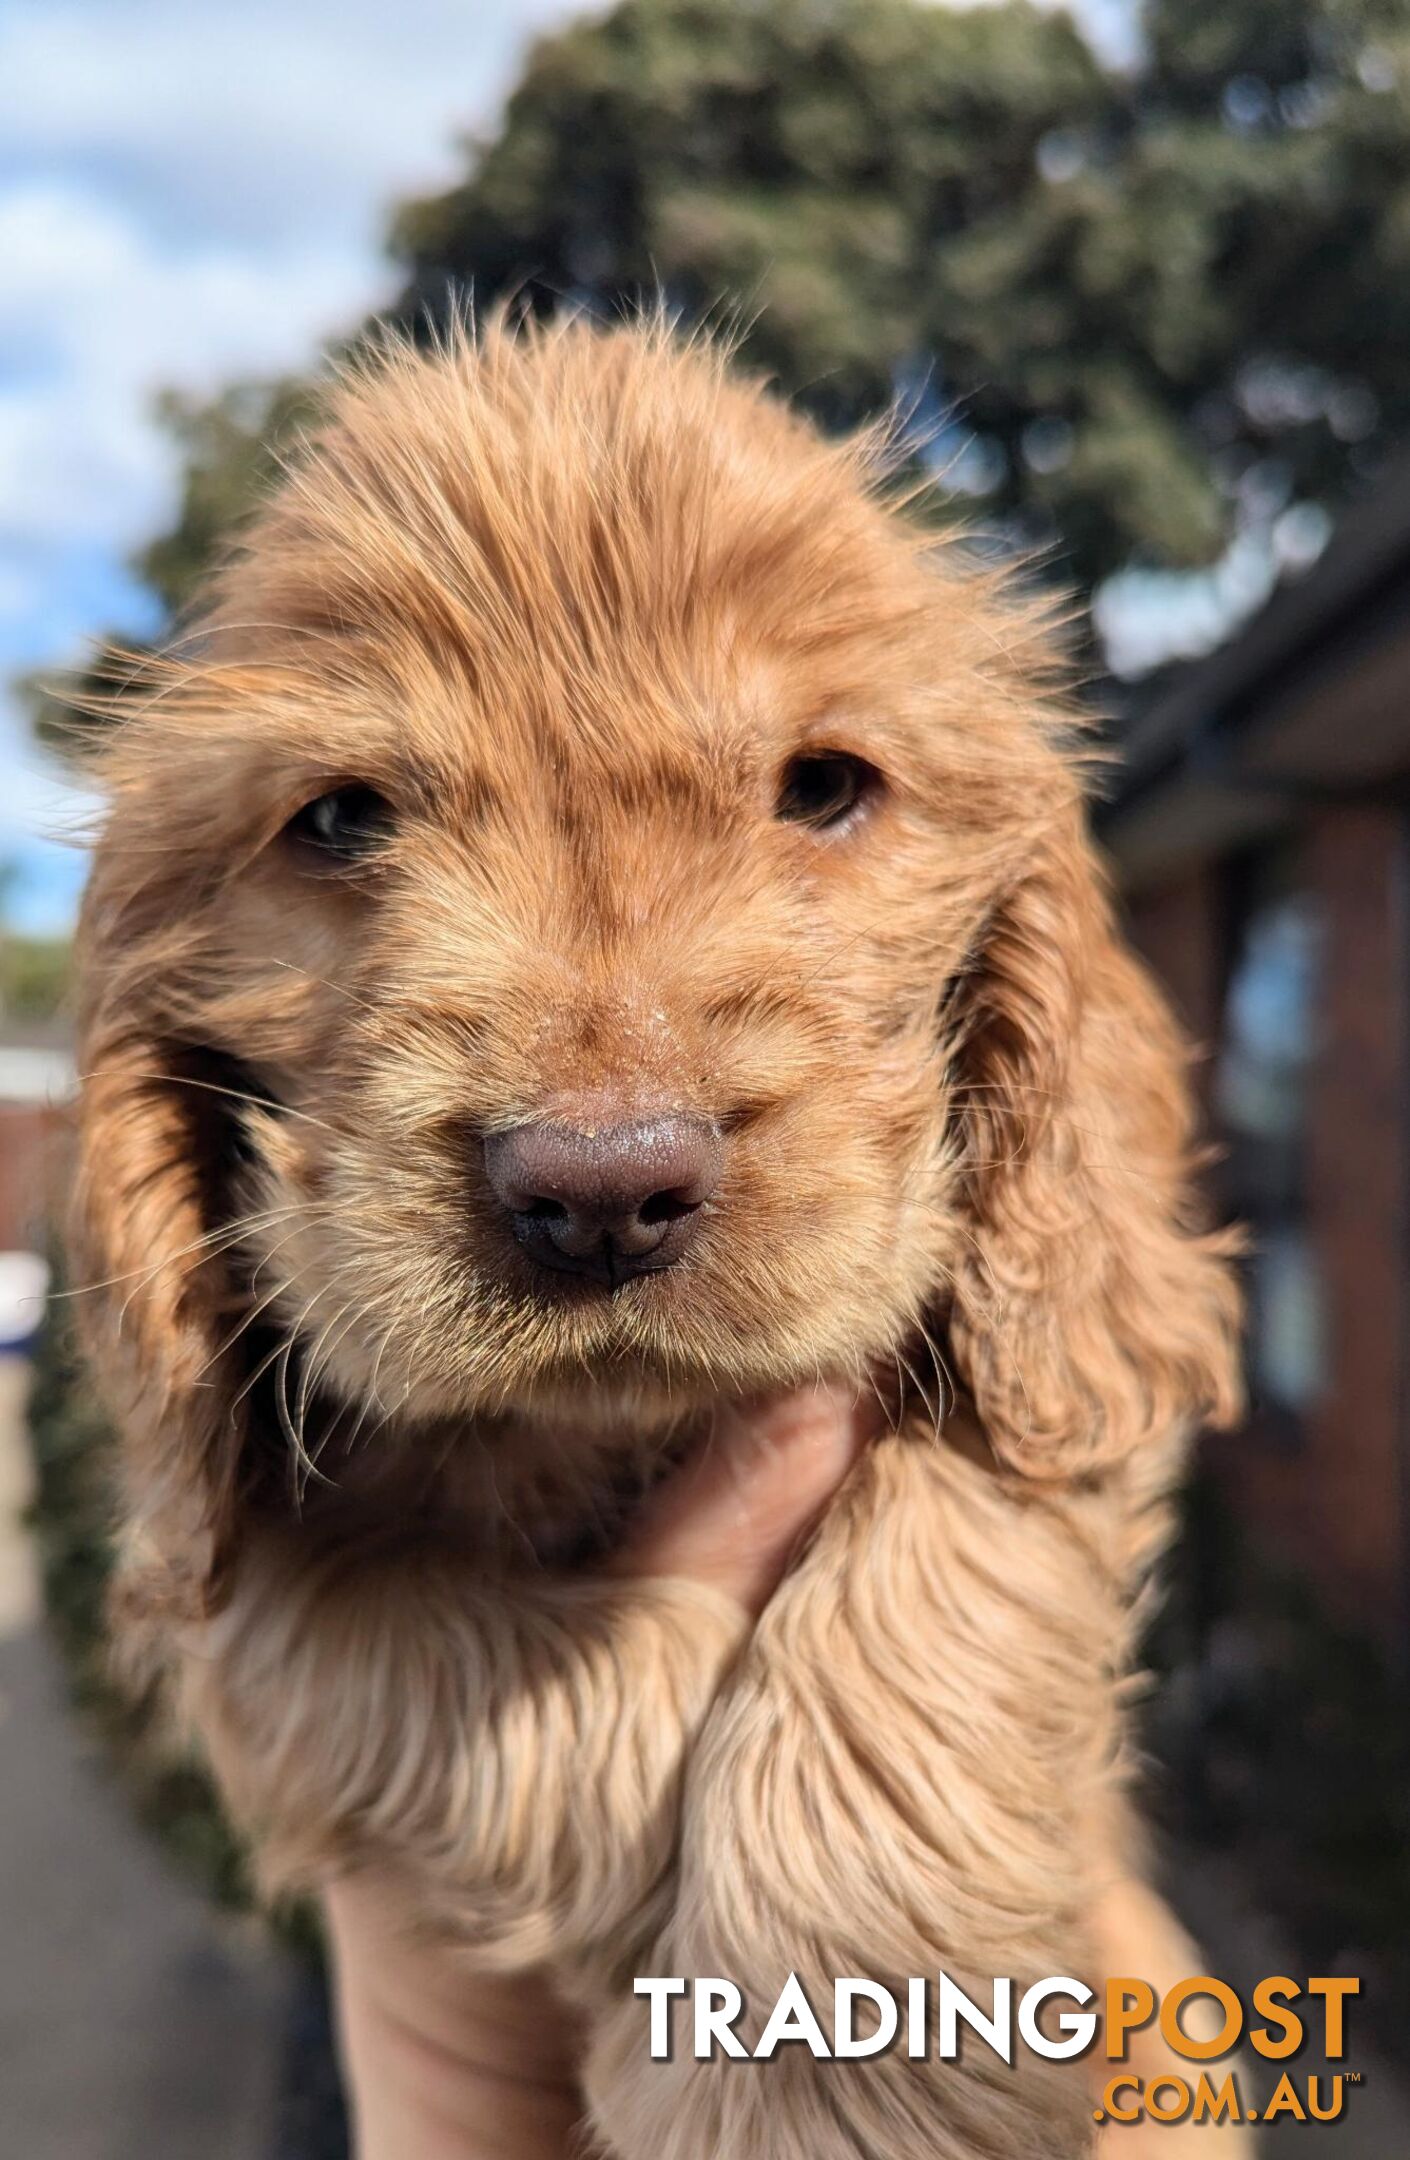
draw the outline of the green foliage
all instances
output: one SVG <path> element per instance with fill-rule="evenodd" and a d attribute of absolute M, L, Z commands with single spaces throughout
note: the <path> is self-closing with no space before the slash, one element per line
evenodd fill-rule
<path fill-rule="evenodd" d="M 0 936 L 0 1021 L 11 1019 L 41 1021 L 52 1019 L 62 1012 L 67 986 L 70 943 L 64 938 L 42 938 L 8 932 Z"/>
<path fill-rule="evenodd" d="M 169 532 L 156 536 L 137 557 L 133 568 L 158 595 L 173 618 L 178 618 L 191 600 L 196 583 L 223 546 L 238 536 L 240 521 L 252 510 L 277 474 L 280 462 L 311 415 L 313 399 L 307 386 L 294 382 L 235 385 L 207 405 L 169 393 L 160 401 L 160 415 L 182 451 L 184 470 L 182 495 L 176 522 Z"/>
<path fill-rule="evenodd" d="M 1069 23 L 1022 4 L 963 13 L 902 0 L 782 0 L 743 8 L 713 0 L 628 0 L 604 20 L 577 25 L 537 47 L 497 137 L 474 152 L 466 181 L 444 197 L 408 206 L 396 219 L 392 245 L 413 272 L 409 302 L 443 308 L 449 286 L 492 299 L 520 287 L 539 305 L 567 295 L 611 304 L 663 291 L 692 316 L 735 301 L 756 312 L 748 342 L 751 352 L 830 419 L 845 420 L 888 400 L 897 368 L 931 347 L 926 325 L 947 245 L 1006 216 L 1037 189 L 1037 147 L 1052 127 L 1094 122 L 1105 100 L 1104 78 Z"/>
<path fill-rule="evenodd" d="M 1335 506 L 1374 469 L 1382 446 L 1410 427 L 1410 18 L 1402 0 L 1149 0 L 1144 61 L 1125 75 L 1102 67 L 1069 19 L 1018 0 L 966 11 L 909 0 L 623 0 L 537 44 L 496 130 L 466 145 L 464 177 L 447 192 L 400 208 L 390 238 L 408 274 L 398 318 L 421 332 L 456 308 L 512 302 L 543 313 L 570 301 L 610 313 L 662 295 L 688 319 L 741 319 L 743 353 L 830 426 L 847 425 L 922 385 L 922 417 L 939 423 L 934 459 L 956 503 L 1016 546 L 1049 548 L 1058 574 L 1085 592 L 1122 567 L 1198 567 L 1296 501 Z M 137 567 L 178 614 L 219 545 L 255 500 L 310 407 L 306 387 L 288 383 L 237 387 L 207 407 L 170 401 L 165 410 L 187 460 L 176 524 L 148 546 Z"/>
<path fill-rule="evenodd" d="M 691 317 L 736 298 L 751 312 L 745 350 L 831 423 L 864 416 L 924 368 L 983 446 L 984 514 L 1022 541 L 1052 541 L 1064 573 L 1086 588 L 1130 563 L 1179 568 L 1213 561 L 1243 519 L 1269 516 L 1300 495 L 1337 501 L 1368 467 L 1374 445 L 1409 424 L 1410 24 L 1400 0 L 1152 0 L 1146 63 L 1129 79 L 1102 70 L 1069 21 L 1016 1 L 963 13 L 902 0 L 626 0 L 612 12 L 540 43 L 495 137 L 471 147 L 465 180 L 446 194 L 400 211 L 392 242 L 411 272 L 404 310 L 442 313 L 457 290 L 549 308 L 566 296 L 612 307 L 661 290 Z"/>
<path fill-rule="evenodd" d="M 65 1301 L 53 1300 L 37 1349 L 29 1420 L 38 1479 L 31 1519 L 40 1554 L 46 1607 L 52 1632 L 63 1657 L 76 1707 L 99 1737 L 141 1816 L 196 1879 L 222 1904 L 245 1904 L 250 1894 L 243 1858 L 202 1768 L 178 1742 L 155 1700 L 120 1687 L 112 1670 L 103 1610 L 112 1568 L 112 1438 L 89 1394 L 74 1352 Z"/>

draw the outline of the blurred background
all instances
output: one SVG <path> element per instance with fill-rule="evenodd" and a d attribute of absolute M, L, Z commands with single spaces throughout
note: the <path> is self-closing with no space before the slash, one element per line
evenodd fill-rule
<path fill-rule="evenodd" d="M 388 313 L 418 336 L 467 299 L 612 310 L 660 292 L 684 318 L 742 323 L 744 355 L 833 428 L 903 400 L 941 520 L 1081 599 L 1078 664 L 1113 757 L 1095 811 L 1135 934 L 1199 1042 L 1219 1207 L 1250 1225 L 1249 1426 L 1201 1455 L 1167 1609 L 1151 1645 L 1150 1789 L 1171 1885 L 1219 1974 L 1356 1973 L 1364 1983 L 1350 2054 L 1365 2083 L 1321 2149 L 1376 2160 L 1410 2150 L 1403 2037 L 1410 2011 L 1410 1399 L 1402 1323 L 1410 1297 L 1410 0 L 1086 0 L 1071 12 L 1009 0 L 968 9 L 916 0 L 632 0 L 587 14 L 562 0 L 0 0 L 0 1938 L 0 2149 L 34 2160 L 337 2160 L 345 2148 L 312 1930 L 259 1920 L 199 1770 L 106 1681 L 98 1631 L 106 1565 L 102 1428 L 71 1371 L 60 1296 L 46 1310 L 50 1155 L 74 1079 L 64 975 L 92 803 L 66 715 L 104 635 L 136 648 L 161 637 L 298 422 L 317 364 Z"/>

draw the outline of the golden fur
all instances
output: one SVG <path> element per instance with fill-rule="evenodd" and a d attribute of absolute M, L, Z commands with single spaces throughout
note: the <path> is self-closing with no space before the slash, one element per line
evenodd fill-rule
<path fill-rule="evenodd" d="M 878 439 L 835 445 L 664 331 L 567 328 L 386 354 L 333 387 L 324 424 L 215 581 L 191 636 L 160 662 L 108 755 L 109 810 L 84 915 L 79 1269 L 98 1283 L 91 1349 L 124 1430 L 121 1628 L 176 1670 L 234 1806 L 261 1838 L 271 1881 L 309 1884 L 363 1862 L 397 1872 L 426 1921 L 487 1966 L 548 1965 L 595 2013 L 587 2083 L 597 2135 L 622 2160 L 1075 2156 L 1095 2134 L 1082 2064 L 905 2061 L 649 2064 L 632 1972 L 731 1975 L 765 2008 L 792 1968 L 802 1976 L 1097 1972 L 1096 1913 L 1129 1868 L 1121 1687 L 1185 1432 L 1233 1409 L 1235 1301 L 1224 1252 L 1196 1221 L 1181 1053 L 1161 1001 L 1120 941 L 1084 829 L 1080 775 L 1047 628 L 1031 603 L 886 504 Z M 566 1563 L 728 1401 L 821 1374 L 879 1390 L 896 1426 L 865 1458 L 752 1636 L 728 1601 L 674 1583 L 611 1584 Z M 710 1118 L 726 1136 L 726 1177 L 686 1263 L 606 1295 L 542 1285 L 492 1203 L 477 1152 L 482 1137 L 601 1091 Z M 362 870 L 309 876 L 283 830 L 310 797 L 355 781 L 395 806 L 394 835 Z M 780 771 L 807 744 L 863 755 L 885 782 L 866 819 L 832 836 L 772 816 Z"/>

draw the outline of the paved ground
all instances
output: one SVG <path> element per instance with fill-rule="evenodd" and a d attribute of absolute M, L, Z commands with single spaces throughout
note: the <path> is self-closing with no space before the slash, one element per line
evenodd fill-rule
<path fill-rule="evenodd" d="M 1403 2160 L 1410 2155 L 1410 2090 L 1400 2074 L 1358 2040 L 1359 2021 L 1354 2002 L 1347 2017 L 1348 2043 L 1344 2062 L 1331 2065 L 1317 2047 L 1307 2046 L 1286 2063 L 1270 2063 L 1247 2051 L 1239 2061 L 1240 2081 L 1265 2106 L 1284 2068 L 1291 2073 L 1300 2095 L 1306 2092 L 1309 2075 L 1320 2078 L 1319 2092 L 1330 2096 L 1334 2071 L 1359 2072 L 1361 2083 L 1345 2090 L 1345 2110 L 1339 2121 L 1305 2125 L 1284 2113 L 1258 2131 L 1259 2160 L 1291 2160 L 1289 2140 L 1300 2137 L 1311 2160 Z M 1200 1855 L 1181 1855 L 1174 1869 L 1181 1915 L 1207 1957 L 1205 1969 L 1227 1980 L 1247 2001 L 1258 1979 L 1275 1974 L 1306 1978 L 1307 1965 L 1266 1916 L 1247 1905 L 1236 1866 Z"/>
<path fill-rule="evenodd" d="M 137 1830 L 67 1714 L 55 1661 L 37 1630 L 33 1563 L 15 1523 L 26 1485 L 22 1439 L 23 1370 L 13 1358 L 0 1357 L 0 2153 L 8 2160 L 267 2160 L 288 1982 L 253 1930 L 222 1926 Z"/>

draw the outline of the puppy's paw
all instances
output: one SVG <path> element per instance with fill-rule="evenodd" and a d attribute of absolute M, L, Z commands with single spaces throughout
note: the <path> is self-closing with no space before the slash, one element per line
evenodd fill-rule
<path fill-rule="evenodd" d="M 1082 1825 L 1109 1769 L 1113 1723 L 1102 1667 L 1110 1635 L 1102 1593 L 1077 1528 L 931 1437 L 879 1442 L 768 1609 L 703 1728 L 686 1779 L 675 1910 L 639 1973 L 733 1981 L 744 1998 L 735 2036 L 750 2056 L 790 1974 L 796 1974 L 829 2039 L 836 1979 L 876 1980 L 905 2008 L 908 1979 L 948 1973 L 982 2003 L 999 1975 L 1012 1978 L 1017 1997 L 1035 1980 L 1092 1970 Z M 1077 2160 L 1093 2146 L 1092 2105 L 1084 2067 L 1016 2044 L 1011 2064 L 977 2043 L 952 2060 L 909 2056 L 904 2039 L 871 2057 L 819 2060 L 801 2043 L 758 2061 L 694 2051 L 692 2017 L 678 2000 L 671 2059 L 651 2060 L 646 2001 L 629 1999 L 597 2027 L 586 2082 L 600 2134 L 621 2160 L 712 2160 L 722 2154 L 789 2160 Z M 992 1553 L 1008 1555 L 1001 1582 Z"/>

